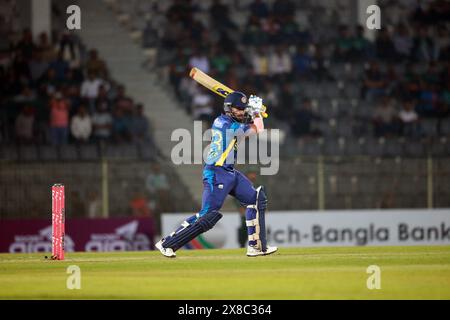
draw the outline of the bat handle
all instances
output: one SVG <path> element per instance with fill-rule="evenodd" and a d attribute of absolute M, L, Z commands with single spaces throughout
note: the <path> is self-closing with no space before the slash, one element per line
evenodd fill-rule
<path fill-rule="evenodd" d="M 263 118 L 267 118 L 268 116 L 269 115 L 265 112 L 267 109 L 267 107 L 263 105 L 263 112 L 261 113 L 263 117 Z"/>

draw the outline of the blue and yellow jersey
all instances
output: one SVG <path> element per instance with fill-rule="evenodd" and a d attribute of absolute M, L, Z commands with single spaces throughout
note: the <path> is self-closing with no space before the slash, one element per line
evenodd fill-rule
<path fill-rule="evenodd" d="M 232 170 L 234 167 L 234 163 L 237 156 L 237 144 L 235 139 L 244 136 L 246 132 L 251 128 L 250 124 L 239 123 L 227 115 L 221 115 L 214 120 L 212 127 L 212 138 L 210 147 L 206 162 L 206 166 L 220 166 Z M 232 151 L 233 155 L 229 156 Z"/>

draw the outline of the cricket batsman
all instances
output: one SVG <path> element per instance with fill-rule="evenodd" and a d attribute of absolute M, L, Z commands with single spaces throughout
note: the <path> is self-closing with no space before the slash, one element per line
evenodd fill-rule
<path fill-rule="evenodd" d="M 260 133 L 264 130 L 264 123 L 261 115 L 264 110 L 262 99 L 256 96 L 251 95 L 249 99 L 243 93 L 236 91 L 227 95 L 224 101 L 224 112 L 214 120 L 212 127 L 212 139 L 208 155 L 204 165 L 203 174 L 203 182 L 204 188 L 202 198 L 202 207 L 200 212 L 186 219 L 179 228 L 155 244 L 156 248 L 166 257 L 172 258 L 176 257 L 175 252 L 196 237 L 212 228 L 222 217 L 220 210 L 228 194 L 235 197 L 242 205 L 246 206 L 246 221 L 248 236 L 247 256 L 251 257 L 267 255 L 277 251 L 277 247 L 266 245 L 265 211 L 267 206 L 267 198 L 262 185 L 255 189 L 249 179 L 243 174 L 234 168 L 234 161 L 237 155 L 237 145 L 239 141 L 247 136 Z"/>

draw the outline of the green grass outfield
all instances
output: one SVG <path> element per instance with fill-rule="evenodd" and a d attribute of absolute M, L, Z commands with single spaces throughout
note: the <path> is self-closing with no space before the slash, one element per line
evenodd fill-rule
<path fill-rule="evenodd" d="M 176 259 L 163 258 L 158 252 L 92 253 L 68 253 L 65 261 L 44 260 L 44 254 L 0 254 L 0 299 L 280 299 L 450 299 L 450 246 L 430 246 L 426 247 L 351 247 L 329 248 L 280 248 L 276 254 L 264 257 L 246 258 L 244 249 L 232 250 L 180 250 Z M 72 264 L 81 268 L 81 290 L 67 290 L 66 285 L 67 277 L 66 268 Z M 365 271 L 369 265 L 378 265 L 381 269 L 381 290 L 368 290 L 365 283 L 370 275 Z"/>

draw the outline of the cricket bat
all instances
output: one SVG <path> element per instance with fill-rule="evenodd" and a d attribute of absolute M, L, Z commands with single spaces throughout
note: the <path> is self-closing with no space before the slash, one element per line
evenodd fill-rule
<path fill-rule="evenodd" d="M 197 82 L 212 91 L 220 96 L 225 98 L 229 94 L 235 91 L 209 76 L 199 69 L 195 67 L 191 69 L 189 76 Z M 263 104 L 263 110 L 262 115 L 265 119 L 269 116 L 265 111 L 267 108 Z"/>

